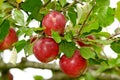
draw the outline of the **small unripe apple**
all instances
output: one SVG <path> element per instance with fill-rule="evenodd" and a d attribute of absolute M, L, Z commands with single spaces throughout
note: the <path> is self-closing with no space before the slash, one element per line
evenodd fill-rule
<path fill-rule="evenodd" d="M 0 44 L 0 50 L 3 50 L 11 48 L 13 44 L 14 43 L 18 41 L 18 37 L 14 29 L 12 27 L 11 29 L 10 27 L 9 32 L 2 42 Z"/>
<path fill-rule="evenodd" d="M 64 55 L 61 57 L 59 63 L 62 71 L 66 74 L 71 77 L 77 77 L 81 75 L 85 70 L 87 66 L 87 60 L 83 58 L 80 54 L 80 51 L 78 50 L 76 50 L 71 58 L 69 58 Z"/>
<path fill-rule="evenodd" d="M 57 56 L 59 52 L 59 47 L 57 43 L 56 43 L 54 39 L 48 37 L 46 38 L 42 38 L 36 41 L 33 47 L 33 51 L 36 58 L 40 61 L 46 63 L 51 61 L 55 59 Z"/>
<path fill-rule="evenodd" d="M 66 24 L 66 20 L 64 16 L 64 15 L 59 12 L 55 11 L 53 11 L 49 13 L 43 18 L 42 22 L 42 26 L 45 27 L 45 31 L 44 29 L 45 34 L 49 35 L 50 37 L 52 30 L 55 31 L 57 31 L 61 36 L 64 32 L 65 24 Z"/>

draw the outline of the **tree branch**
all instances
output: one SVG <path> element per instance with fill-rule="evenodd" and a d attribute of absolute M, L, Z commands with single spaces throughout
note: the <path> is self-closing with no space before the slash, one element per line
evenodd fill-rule
<path fill-rule="evenodd" d="M 30 67 L 35 68 L 45 69 L 49 69 L 53 71 L 53 77 L 50 79 L 47 80 L 64 80 L 62 79 L 67 80 L 71 80 L 69 79 L 74 80 L 76 80 L 76 78 L 72 78 L 68 76 L 62 72 L 61 71 L 59 65 L 58 65 L 55 63 L 48 64 L 44 63 L 36 62 L 27 60 L 26 58 L 22 58 L 21 62 L 16 64 L 17 65 L 14 65 L 10 63 L 4 63 L 1 57 L 0 58 L 0 70 L 1 72 L 14 68 L 22 69 Z M 120 80 L 120 76 L 119 75 L 111 74 L 101 73 L 97 73 L 96 70 L 101 66 L 97 65 L 99 66 L 91 66 L 93 67 L 89 66 L 88 69 L 88 70 L 94 77 L 94 78 L 102 80 L 107 80 L 105 79 L 110 80 Z"/>
<path fill-rule="evenodd" d="M 21 62 L 16 64 L 17 65 L 14 65 L 10 63 L 4 63 L 2 59 L 0 59 L 0 69 L 1 71 L 6 69 L 17 68 L 22 69 L 30 67 L 35 68 L 45 69 L 56 70 L 60 70 L 59 66 L 55 63 L 49 64 L 36 62 L 27 60 L 26 58 L 22 58 L 22 61 Z"/>

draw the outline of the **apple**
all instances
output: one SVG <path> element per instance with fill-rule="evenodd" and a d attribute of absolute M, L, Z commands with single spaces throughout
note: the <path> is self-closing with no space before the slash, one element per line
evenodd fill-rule
<path fill-rule="evenodd" d="M 3 50 L 11 48 L 14 43 L 18 41 L 18 37 L 14 29 L 12 27 L 11 29 L 10 27 L 9 32 L 2 42 L 0 44 L 0 50 Z"/>
<path fill-rule="evenodd" d="M 37 41 L 35 40 L 39 37 L 35 36 L 30 36 L 30 43 L 34 43 L 32 42 Z"/>
<path fill-rule="evenodd" d="M 47 37 L 46 38 L 42 38 L 36 41 L 33 46 L 33 51 L 36 58 L 40 61 L 44 63 L 50 62 L 50 61 L 54 60 L 57 56 L 59 52 L 59 46 L 55 41 L 54 39 Z"/>
<path fill-rule="evenodd" d="M 45 16 L 42 21 L 42 27 L 45 27 L 45 31 L 44 29 L 45 34 L 49 35 L 50 37 L 52 30 L 54 31 L 57 31 L 61 36 L 64 32 L 66 21 L 65 17 L 64 16 L 64 15 L 59 12 L 55 11 L 53 11 L 51 12 L 46 15 Z"/>
<path fill-rule="evenodd" d="M 13 80 L 13 76 L 9 71 L 8 76 L 8 80 Z"/>
<path fill-rule="evenodd" d="M 77 39 L 77 44 L 81 47 L 87 46 L 91 46 L 91 44 L 85 44 L 85 41 L 84 43 L 82 39 L 78 40 Z M 95 37 L 93 35 L 89 35 L 87 36 L 86 37 L 86 38 L 91 40 L 95 40 Z"/>
<path fill-rule="evenodd" d="M 59 63 L 62 71 L 66 74 L 71 77 L 77 77 L 81 75 L 86 69 L 87 65 L 87 60 L 83 58 L 80 54 L 80 51 L 78 50 L 76 50 L 71 58 L 66 57 L 66 55 L 63 55 L 60 59 Z"/>

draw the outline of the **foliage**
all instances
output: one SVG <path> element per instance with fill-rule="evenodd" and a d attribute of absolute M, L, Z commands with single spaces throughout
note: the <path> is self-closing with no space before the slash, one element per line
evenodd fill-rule
<path fill-rule="evenodd" d="M 27 57 L 33 54 L 32 49 L 34 42 L 30 44 L 30 37 L 36 35 L 40 38 L 42 37 L 46 37 L 48 36 L 44 34 L 44 29 L 42 26 L 42 20 L 45 15 L 49 12 L 52 11 L 56 11 L 60 12 L 65 16 L 67 21 L 64 33 L 64 35 L 60 35 L 56 32 L 52 30 L 52 35 L 51 37 L 58 43 L 60 48 L 59 53 L 60 53 L 58 57 L 56 58 L 60 58 L 61 53 L 65 54 L 68 57 L 72 57 L 73 53 L 74 53 L 75 49 L 79 49 L 81 54 L 88 62 L 88 67 L 95 66 L 101 66 L 96 69 L 98 74 L 99 73 L 103 73 L 107 74 L 107 73 L 116 75 L 120 76 L 119 71 L 120 73 L 120 65 L 119 61 L 120 57 L 119 58 L 120 48 L 119 50 L 120 44 L 120 37 L 117 36 L 120 35 L 120 32 L 118 31 L 112 34 L 108 31 L 108 33 L 102 30 L 110 26 L 115 20 L 116 18 L 119 22 L 120 20 L 120 0 L 117 4 L 117 8 L 111 8 L 110 5 L 110 0 L 74 0 L 70 3 L 69 0 L 24 0 L 26 1 L 18 0 L 0 0 L 0 42 L 2 42 L 7 34 L 10 27 L 16 28 L 17 34 L 19 36 L 19 41 L 14 44 L 15 47 L 18 53 L 22 50 L 24 50 L 26 57 Z M 110 58 L 105 54 L 103 50 L 105 45 L 110 45 L 110 49 L 111 49 L 119 56 L 116 58 Z M 81 78 L 95 80 L 94 75 L 90 74 L 89 70 L 87 70 L 86 73 L 79 77 Z M 77 44 L 77 40 L 82 40 L 86 44 L 91 46 L 85 46 L 81 47 Z M 30 28 L 30 25 L 34 19 L 35 20 L 40 24 L 34 24 L 34 26 Z M 89 35 L 91 35 L 95 37 L 95 39 L 89 39 L 85 37 Z M 38 80 L 36 79 L 42 80 L 42 77 L 36 76 L 34 80 Z M 115 31 L 119 28 L 119 24 L 118 26 Z M 22 36 L 24 36 L 24 38 L 20 38 Z M 110 68 L 111 72 L 108 72 Z M 25 38 L 28 38 L 27 41 Z"/>

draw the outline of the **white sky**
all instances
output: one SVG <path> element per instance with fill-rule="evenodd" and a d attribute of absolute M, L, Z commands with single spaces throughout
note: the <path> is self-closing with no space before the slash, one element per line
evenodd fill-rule
<path fill-rule="evenodd" d="M 36 69 L 30 68 L 25 69 L 24 71 L 17 69 L 12 69 L 11 72 L 14 76 L 14 80 L 34 80 L 33 77 L 33 76 L 37 75 L 41 75 L 42 76 L 46 79 L 50 79 L 48 78 L 52 77 L 52 72 L 51 71 L 46 69 L 47 70 Z M 114 33 L 114 30 L 117 26 L 118 28 L 119 23 L 116 19 L 115 21 L 111 26 L 106 29 L 106 31 L 112 32 L 111 33 L 111 34 Z M 110 57 L 116 57 L 116 54 L 111 50 L 109 46 L 106 46 L 105 49 L 105 53 L 109 53 L 107 55 Z M 11 52 L 9 50 L 5 50 L 3 55 L 5 63 L 6 62 L 8 62 L 10 58 L 11 54 L 7 54 Z M 24 56 L 24 51 L 21 51 L 18 55 L 17 63 L 18 62 L 20 62 L 22 56 Z M 120 0 L 110 0 L 111 1 L 110 6 L 112 7 L 116 7 L 116 3 L 119 1 L 120 1 Z M 28 58 L 29 60 L 38 61 L 33 55 Z M 31 27 L 33 25 L 34 27 L 34 24 L 38 24 L 39 23 L 34 21 L 32 25 L 31 23 Z M 109 52 L 108 50 L 109 48 Z"/>

